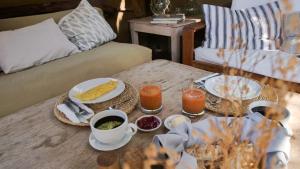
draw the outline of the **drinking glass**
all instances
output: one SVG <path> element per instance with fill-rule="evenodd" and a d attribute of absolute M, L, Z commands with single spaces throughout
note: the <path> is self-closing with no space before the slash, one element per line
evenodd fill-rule
<path fill-rule="evenodd" d="M 142 111 L 143 112 L 147 114 L 154 114 L 159 113 L 162 109 L 162 96 L 161 87 L 158 85 L 145 85 L 141 87 L 140 92 L 140 107 Z"/>
<path fill-rule="evenodd" d="M 182 90 L 182 113 L 191 116 L 199 116 L 204 114 L 205 102 L 206 97 L 205 96 L 205 92 L 202 90 L 195 87 L 190 87 Z"/>

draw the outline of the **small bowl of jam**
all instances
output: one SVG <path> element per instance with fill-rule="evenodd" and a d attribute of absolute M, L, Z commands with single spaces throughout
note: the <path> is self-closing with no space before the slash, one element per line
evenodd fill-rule
<path fill-rule="evenodd" d="M 161 119 L 157 116 L 153 115 L 144 115 L 140 117 L 136 120 L 136 122 L 135 123 L 137 127 L 140 131 L 147 132 L 155 131 L 156 130 L 160 127 L 162 123 Z"/>

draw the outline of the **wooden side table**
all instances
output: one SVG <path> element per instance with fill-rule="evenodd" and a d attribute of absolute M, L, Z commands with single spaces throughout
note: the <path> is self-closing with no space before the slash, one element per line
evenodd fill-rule
<path fill-rule="evenodd" d="M 180 62 L 180 37 L 182 36 L 183 28 L 188 25 L 191 24 L 202 21 L 199 19 L 187 19 L 184 21 L 177 24 L 152 24 L 149 22 L 153 19 L 150 17 L 144 17 L 146 18 L 141 18 L 137 19 L 129 20 L 131 33 L 132 42 L 135 44 L 139 44 L 139 37 L 138 32 L 148 33 L 153 34 L 167 36 L 171 38 L 171 55 L 172 61 L 179 62 Z"/>

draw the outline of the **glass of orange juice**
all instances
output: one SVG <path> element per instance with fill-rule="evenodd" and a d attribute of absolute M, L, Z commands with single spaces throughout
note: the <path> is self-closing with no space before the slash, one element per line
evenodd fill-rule
<path fill-rule="evenodd" d="M 205 105 L 205 101 L 206 97 L 205 96 L 205 92 L 202 90 L 194 87 L 190 87 L 182 90 L 182 113 L 191 116 L 199 116 L 204 114 Z"/>
<path fill-rule="evenodd" d="M 154 114 L 159 113 L 162 109 L 162 95 L 161 88 L 159 85 L 155 85 L 149 84 L 151 85 L 146 85 L 142 86 L 139 93 L 140 95 L 140 107 L 142 111 L 143 112 L 147 114 Z"/>

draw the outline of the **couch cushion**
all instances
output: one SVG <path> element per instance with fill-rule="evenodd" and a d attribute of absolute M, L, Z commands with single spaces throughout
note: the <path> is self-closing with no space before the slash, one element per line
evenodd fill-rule
<path fill-rule="evenodd" d="M 56 96 L 65 92 L 76 84 L 85 80 L 101 77 L 108 77 L 114 74 L 146 62 L 151 61 L 151 50 L 147 48 L 132 44 L 127 44 L 121 43 L 111 42 L 89 51 L 79 53 L 35 67 L 19 72 L 6 75 L 0 74 L 0 96 L 6 96 L 0 98 L 0 117 L 16 111 L 20 109 L 34 104 L 46 99 Z"/>
<path fill-rule="evenodd" d="M 287 14 L 284 16 L 283 23 L 283 42 L 281 46 L 280 50 L 283 51 L 294 54 L 300 55 L 300 12 L 296 12 L 294 13 Z"/>
<path fill-rule="evenodd" d="M 281 32 L 281 15 L 277 15 L 280 11 L 279 4 L 276 0 L 276 2 L 270 3 L 264 4 L 266 5 L 257 6 L 240 10 L 231 10 L 233 9 L 218 6 L 205 4 L 203 6 L 203 10 L 205 17 L 205 26 L 206 24 L 204 47 L 219 49 L 217 48 L 232 49 L 239 49 L 244 48 L 251 49 L 272 50 L 276 50 L 276 41 L 280 38 Z"/>
<path fill-rule="evenodd" d="M 72 11 L 73 10 L 64 10 L 66 11 L 62 11 L 53 13 L 42 14 L 38 15 L 28 16 L 18 17 L 14 18 L 0 19 L 0 31 L 4 31 L 9 30 L 16 29 L 36 24 L 45 20 L 49 18 L 53 18 L 57 24 L 62 17 L 63 17 Z M 99 8 L 97 8 L 95 7 L 101 15 L 103 15 L 103 11 Z"/>
<path fill-rule="evenodd" d="M 262 75 L 279 79 L 300 83 L 300 74 L 297 72 L 300 72 L 300 58 L 287 53 L 276 50 L 272 51 L 260 50 L 248 50 L 245 56 L 246 60 L 242 65 L 242 69 L 246 71 L 253 72 Z M 245 52 L 242 50 L 234 50 L 236 51 L 228 50 L 224 50 L 224 59 L 218 55 L 218 49 L 212 49 L 199 47 L 195 49 L 195 60 L 202 61 L 219 65 L 223 65 L 225 60 L 228 62 L 229 67 L 240 68 L 241 64 L 241 55 Z M 296 59 L 298 63 L 295 71 L 287 73 L 287 76 L 284 76 L 278 71 L 273 72 L 272 68 L 280 66 L 278 62 L 279 60 L 283 60 L 283 65 L 287 65 L 287 63 L 292 57 Z"/>
<path fill-rule="evenodd" d="M 104 17 L 100 15 L 98 11 L 91 6 L 87 0 L 81 0 L 81 1 L 77 8 L 67 15 L 60 20 L 58 24 L 63 33 L 67 36 L 69 40 L 77 46 L 80 50 L 84 51 L 89 50 L 97 46 L 99 46 L 116 38 L 116 34 L 115 33 L 107 22 Z"/>
<path fill-rule="evenodd" d="M 264 0 L 233 0 L 232 3 L 231 9 L 241 9 L 248 8 L 265 4 L 271 2 L 273 2 L 278 1 L 280 5 L 280 9 L 281 8 L 283 13 L 288 13 L 298 11 L 300 11 L 300 5 L 299 0 Z"/>
<path fill-rule="evenodd" d="M 44 63 L 73 54 L 79 52 L 78 48 L 74 44 L 70 42 L 57 25 L 52 18 L 51 18 L 44 21 L 34 25 L 18 29 L 11 31 L 4 31 L 0 32 L 0 67 L 5 73 L 9 73 L 18 71 L 34 66 Z"/>

